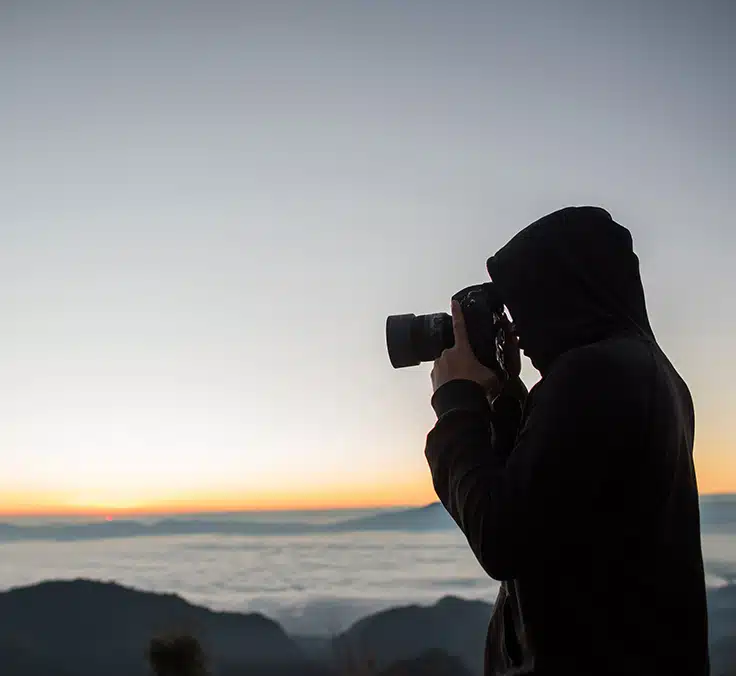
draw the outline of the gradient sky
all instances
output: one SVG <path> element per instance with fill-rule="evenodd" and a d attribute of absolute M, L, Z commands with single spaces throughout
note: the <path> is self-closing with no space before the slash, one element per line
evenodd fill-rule
<path fill-rule="evenodd" d="M 0 503 L 0 511 L 207 508 L 414 504 L 434 499 L 422 450 L 431 423 L 429 365 L 395 372 L 385 356 L 384 323 L 387 313 L 447 311 L 452 292 L 485 278 L 484 260 L 530 221 L 568 204 L 601 204 L 633 232 L 642 265 L 653 325 L 660 342 L 692 388 L 698 413 L 697 458 L 702 492 L 736 491 L 736 277 L 732 195 L 736 166 L 736 9 L 731 1 L 467 2 L 313 0 L 109 2 L 6 0 L 0 3 Z M 533 384 L 536 374 L 525 364 L 524 379 Z"/>

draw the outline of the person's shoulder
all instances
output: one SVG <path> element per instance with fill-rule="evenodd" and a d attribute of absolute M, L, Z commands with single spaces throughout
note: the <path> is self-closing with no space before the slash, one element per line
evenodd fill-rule
<path fill-rule="evenodd" d="M 578 364 L 609 366 L 615 366 L 619 368 L 629 368 L 639 366 L 643 362 L 652 363 L 654 353 L 651 341 L 647 338 L 635 335 L 623 335 L 609 338 L 572 350 L 561 357 L 573 363 Z"/>
<path fill-rule="evenodd" d="M 561 355 L 551 368 L 548 379 L 550 382 L 573 381 L 583 385 L 597 386 L 604 385 L 610 386 L 619 385 L 623 387 L 641 389 L 655 366 L 654 350 L 646 339 L 635 336 L 622 336 L 608 339 L 571 350 Z"/>

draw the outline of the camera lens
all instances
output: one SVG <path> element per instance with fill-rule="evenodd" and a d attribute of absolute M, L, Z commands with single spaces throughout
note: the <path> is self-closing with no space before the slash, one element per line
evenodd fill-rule
<path fill-rule="evenodd" d="M 436 314 L 420 315 L 409 314 L 389 316 L 386 321 L 386 341 L 390 360 L 393 367 L 397 369 L 417 365 L 423 362 L 433 361 L 439 357 L 444 350 L 454 345 L 454 339 L 451 317 L 445 313 L 434 313 Z"/>

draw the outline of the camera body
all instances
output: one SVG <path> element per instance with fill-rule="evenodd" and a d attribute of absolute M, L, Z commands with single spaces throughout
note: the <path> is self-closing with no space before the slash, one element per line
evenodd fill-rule
<path fill-rule="evenodd" d="M 465 322 L 470 345 L 478 361 L 504 379 L 508 377 L 504 358 L 507 336 L 511 326 L 496 288 L 492 281 L 464 288 L 453 295 L 452 299 L 459 302 Z M 389 316 L 386 321 L 386 339 L 389 356 L 392 366 L 398 369 L 437 359 L 445 349 L 452 347 L 455 343 L 451 316 L 445 312 L 425 315 L 406 314 Z"/>

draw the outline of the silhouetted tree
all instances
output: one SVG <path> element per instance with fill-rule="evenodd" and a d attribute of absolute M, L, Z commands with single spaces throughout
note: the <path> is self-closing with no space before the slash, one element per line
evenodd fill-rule
<path fill-rule="evenodd" d="M 196 637 L 188 635 L 173 635 L 153 638 L 148 647 L 147 658 L 156 676 L 209 676 L 206 657 L 203 649 Z"/>

